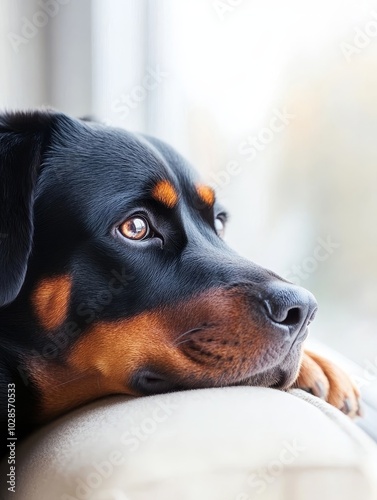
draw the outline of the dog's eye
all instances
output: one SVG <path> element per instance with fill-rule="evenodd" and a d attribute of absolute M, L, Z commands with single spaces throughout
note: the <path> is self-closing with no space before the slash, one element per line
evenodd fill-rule
<path fill-rule="evenodd" d="M 225 229 L 225 222 L 222 217 L 218 217 L 220 216 L 216 217 L 214 225 L 215 225 L 215 229 L 218 236 L 222 238 L 224 237 Z"/>
<path fill-rule="evenodd" d="M 127 238 L 133 240 L 142 240 L 146 238 L 150 235 L 150 228 L 148 222 L 143 218 L 139 216 L 135 216 L 128 219 L 119 226 L 119 230 L 122 235 Z"/>

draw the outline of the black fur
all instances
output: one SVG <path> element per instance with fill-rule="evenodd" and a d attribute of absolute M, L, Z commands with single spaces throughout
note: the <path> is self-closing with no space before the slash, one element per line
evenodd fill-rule
<path fill-rule="evenodd" d="M 41 161 L 42 150 L 50 135 L 53 119 L 51 114 L 31 113 L 20 113 L 0 116 L 0 177 L 1 181 L 0 196 L 0 243 L 1 247 L 0 258 L 0 307 L 14 300 L 20 290 L 25 277 L 28 259 L 31 249 L 33 234 L 33 210 L 35 186 Z"/>

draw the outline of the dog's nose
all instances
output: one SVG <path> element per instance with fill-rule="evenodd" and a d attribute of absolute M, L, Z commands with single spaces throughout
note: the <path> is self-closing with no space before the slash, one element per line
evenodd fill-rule
<path fill-rule="evenodd" d="M 313 295 L 305 289 L 298 286 L 282 283 L 274 283 L 273 285 L 269 285 L 266 296 L 263 303 L 266 314 L 269 319 L 276 324 L 286 327 L 291 335 L 295 335 L 306 328 L 313 319 L 317 310 L 317 303 Z"/>

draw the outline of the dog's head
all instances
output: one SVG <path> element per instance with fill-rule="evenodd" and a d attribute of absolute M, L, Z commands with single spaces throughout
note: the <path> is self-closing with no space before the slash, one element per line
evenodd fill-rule
<path fill-rule="evenodd" d="M 179 154 L 165 144 L 155 139 L 73 119 L 54 112 L 33 112 L 26 114 L 9 114 L 0 118 L 0 234 L 0 273 L 1 335 L 18 347 L 14 363 L 20 376 L 38 395 L 40 419 L 47 419 L 81 403 L 107 394 L 122 393 L 138 395 L 164 392 L 182 388 L 217 386 L 245 383 L 285 388 L 293 382 L 297 374 L 302 344 L 316 309 L 315 300 L 309 292 L 240 257 L 226 245 L 222 238 L 227 216 L 213 192 Z"/>

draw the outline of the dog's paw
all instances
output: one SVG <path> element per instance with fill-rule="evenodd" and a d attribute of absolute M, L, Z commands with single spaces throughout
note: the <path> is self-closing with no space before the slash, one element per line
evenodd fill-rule
<path fill-rule="evenodd" d="M 352 418 L 361 415 L 359 402 L 360 394 L 356 386 L 349 376 L 340 368 L 330 361 L 317 354 L 305 350 L 302 360 L 298 377 L 294 383 L 294 387 L 303 389 L 325 400 L 332 405 L 339 409 L 344 413 Z"/>

